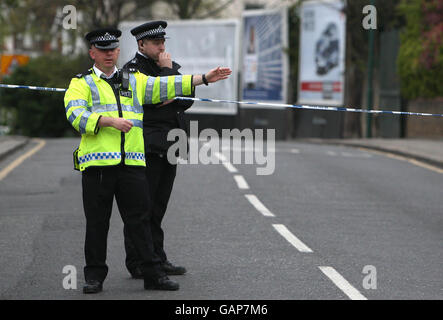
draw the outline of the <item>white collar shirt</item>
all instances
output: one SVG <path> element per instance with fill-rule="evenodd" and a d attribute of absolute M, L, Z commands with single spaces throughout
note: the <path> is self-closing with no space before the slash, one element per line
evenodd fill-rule
<path fill-rule="evenodd" d="M 99 69 L 94 65 L 93 68 L 94 71 L 97 76 L 98 77 L 100 78 L 103 73 L 103 77 L 106 77 L 104 78 L 109 79 L 113 77 L 116 72 L 118 72 L 118 69 L 115 65 L 114 70 L 110 76 L 107 76 L 104 72 Z"/>

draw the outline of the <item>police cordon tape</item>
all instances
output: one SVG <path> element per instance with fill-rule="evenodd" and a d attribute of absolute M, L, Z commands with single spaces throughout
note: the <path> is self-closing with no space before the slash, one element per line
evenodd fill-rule
<path fill-rule="evenodd" d="M 320 106 L 302 105 L 281 104 L 271 103 L 257 102 L 245 101 L 223 100 L 203 98 L 175 97 L 175 100 L 179 100 L 196 101 L 218 103 L 243 104 L 248 105 L 254 105 L 267 106 L 280 107 L 301 109 L 310 110 L 332 111 L 365 113 L 376 114 L 410 115 L 417 116 L 422 116 L 443 117 L 443 114 L 422 113 L 414 112 L 395 111 L 377 110 L 357 109 L 353 108 Z M 0 88 L 5 88 L 18 89 L 20 88 L 33 90 L 46 91 L 64 92 L 68 89 L 58 88 L 40 87 L 34 86 L 16 85 L 0 84 Z"/>
<path fill-rule="evenodd" d="M 32 86 L 18 85 L 14 85 L 0 84 L 0 88 L 5 88 L 18 89 L 18 88 L 34 90 L 45 91 L 66 92 L 65 91 L 68 89 L 58 88 L 40 87 Z"/>

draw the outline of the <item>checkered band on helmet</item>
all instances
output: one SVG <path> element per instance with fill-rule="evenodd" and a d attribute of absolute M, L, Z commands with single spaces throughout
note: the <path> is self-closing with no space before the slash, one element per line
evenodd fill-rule
<path fill-rule="evenodd" d="M 150 36 L 154 36 L 158 35 L 163 34 L 165 33 L 165 29 L 160 25 L 158 28 L 142 32 L 142 33 L 136 35 L 136 40 L 139 40 L 145 37 Z"/>
<path fill-rule="evenodd" d="M 92 39 L 91 40 L 90 42 L 92 43 L 106 41 L 118 41 L 118 39 L 113 35 L 112 35 L 108 32 L 103 35 Z"/>

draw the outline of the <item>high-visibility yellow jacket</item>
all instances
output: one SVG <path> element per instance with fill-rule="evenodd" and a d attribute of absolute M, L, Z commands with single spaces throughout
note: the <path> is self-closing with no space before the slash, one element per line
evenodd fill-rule
<path fill-rule="evenodd" d="M 129 73 L 129 87 L 127 91 L 119 90 L 119 99 L 117 100 L 113 89 L 105 80 L 98 77 L 92 69 L 86 74 L 81 74 L 71 80 L 69 87 L 65 94 L 64 101 L 67 119 L 75 129 L 81 133 L 81 140 L 78 152 L 78 161 L 81 172 L 91 166 L 110 166 L 119 164 L 124 160 L 125 165 L 145 166 L 145 157 L 143 137 L 143 104 L 156 104 L 173 98 L 177 96 L 190 95 L 193 91 L 191 75 L 160 77 L 149 77 L 137 71 Z M 133 122 L 133 126 L 128 133 L 124 133 L 112 127 L 98 127 L 99 116 L 104 116 L 117 118 L 122 117 Z"/>

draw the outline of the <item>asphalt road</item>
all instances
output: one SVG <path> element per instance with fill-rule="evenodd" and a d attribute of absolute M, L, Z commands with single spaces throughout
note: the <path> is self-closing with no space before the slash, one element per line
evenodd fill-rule
<path fill-rule="evenodd" d="M 346 147 L 286 142 L 277 143 L 275 150 L 275 171 L 272 175 L 260 176 L 256 174 L 257 165 L 238 164 L 224 165 L 181 164 L 165 220 L 166 248 L 170 260 L 187 268 L 187 275 L 170 277 L 180 283 L 180 290 L 175 292 L 144 291 L 142 280 L 132 280 L 124 267 L 123 225 L 115 204 L 108 240 L 108 264 L 110 268 L 103 292 L 97 295 L 84 295 L 81 290 L 83 281 L 83 246 L 85 226 L 81 197 L 81 174 L 72 170 L 72 151 L 78 143 L 78 139 L 47 139 L 43 148 L 25 160 L 0 181 L 0 299 L 223 299 L 277 299 L 281 300 L 306 299 L 443 299 L 443 174 L 381 154 Z M 63 289 L 63 268 L 70 265 L 77 269 L 77 289 Z M 0 173 L 20 157 L 37 146 L 38 142 L 32 142 L 23 149 L 2 160 L 0 164 Z"/>

